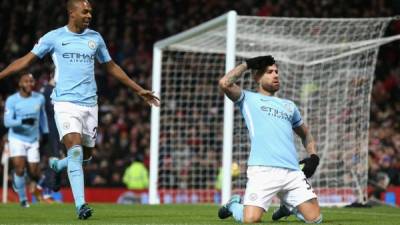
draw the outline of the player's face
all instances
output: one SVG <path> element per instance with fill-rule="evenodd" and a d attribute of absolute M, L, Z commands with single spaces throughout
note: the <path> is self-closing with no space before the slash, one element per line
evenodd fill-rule
<path fill-rule="evenodd" d="M 92 18 L 92 8 L 89 2 L 85 1 L 80 1 L 82 2 L 77 2 L 75 8 L 72 10 L 71 15 L 71 19 L 73 20 L 77 27 L 81 28 L 83 30 L 87 28 L 88 28 L 89 25 Z"/>
<path fill-rule="evenodd" d="M 280 84 L 277 66 L 275 64 L 271 66 L 268 66 L 264 73 L 261 77 L 259 81 L 261 88 L 270 93 L 274 93 L 279 90 Z"/>
<path fill-rule="evenodd" d="M 33 74 L 28 74 L 24 75 L 20 78 L 19 83 L 20 90 L 26 94 L 30 95 L 33 90 L 35 83 L 35 81 L 32 75 Z"/>

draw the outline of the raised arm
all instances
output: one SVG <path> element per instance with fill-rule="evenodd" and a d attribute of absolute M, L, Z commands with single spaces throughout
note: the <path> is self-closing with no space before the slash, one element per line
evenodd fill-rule
<path fill-rule="evenodd" d="M 17 73 L 31 65 L 37 58 L 37 56 L 31 52 L 29 52 L 24 56 L 16 60 L 9 65 L 2 71 L 0 73 L 0 80 L 10 75 Z"/>
<path fill-rule="evenodd" d="M 249 69 L 259 70 L 265 68 L 271 57 L 272 56 L 260 56 L 256 57 L 245 60 L 245 62 L 237 66 L 232 70 L 230 71 L 219 80 L 219 86 L 230 99 L 234 102 L 238 100 L 241 94 L 242 89 L 237 85 L 235 83 L 246 70 Z"/>
<path fill-rule="evenodd" d="M 235 84 L 238 79 L 239 79 L 243 72 L 247 70 L 247 65 L 246 63 L 242 63 L 230 71 L 219 80 L 219 86 L 228 97 L 230 99 L 234 102 L 238 100 L 241 94 L 242 89 L 237 85 Z"/>
<path fill-rule="evenodd" d="M 112 60 L 105 63 L 104 62 L 107 72 L 116 78 L 121 82 L 132 89 L 133 91 L 141 97 L 150 105 L 159 106 L 160 102 L 159 98 L 157 96 L 156 97 L 152 91 L 146 90 L 144 89 L 134 81 L 128 77 L 128 75 Z"/>

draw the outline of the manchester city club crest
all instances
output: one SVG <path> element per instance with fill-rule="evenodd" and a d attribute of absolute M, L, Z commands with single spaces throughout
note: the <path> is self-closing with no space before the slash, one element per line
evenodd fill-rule
<path fill-rule="evenodd" d="M 64 122 L 63 124 L 63 128 L 64 130 L 68 130 L 70 127 L 70 123 L 68 122 Z"/>
<path fill-rule="evenodd" d="M 287 103 L 285 103 L 284 106 L 286 110 L 288 110 L 289 113 L 293 113 L 293 108 L 291 104 Z"/>
<path fill-rule="evenodd" d="M 94 49 L 96 48 L 96 44 L 93 40 L 89 40 L 88 43 L 89 48 Z"/>

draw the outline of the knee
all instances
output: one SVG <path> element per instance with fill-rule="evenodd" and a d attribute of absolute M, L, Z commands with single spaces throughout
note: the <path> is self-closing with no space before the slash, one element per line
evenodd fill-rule
<path fill-rule="evenodd" d="M 264 209 L 260 207 L 254 206 L 245 206 L 243 216 L 243 223 L 254 223 L 261 222 L 261 219 L 263 215 L 264 211 Z"/>
<path fill-rule="evenodd" d="M 64 136 L 62 140 L 63 140 L 63 143 L 68 150 L 72 148 L 77 145 L 81 145 L 82 141 L 81 140 L 81 135 L 78 133 L 69 133 Z"/>
<path fill-rule="evenodd" d="M 252 215 L 245 215 L 243 219 L 243 223 L 247 224 L 250 223 L 256 223 L 261 222 L 261 218 L 260 216 Z"/>
<path fill-rule="evenodd" d="M 308 214 L 303 214 L 304 219 L 306 223 L 311 223 L 316 220 L 320 217 L 320 213 L 319 211 L 317 212 L 313 211 L 315 212 L 306 213 Z"/>
<path fill-rule="evenodd" d="M 318 224 L 322 222 L 322 214 L 317 214 L 319 215 L 306 219 L 305 222 L 308 224 Z"/>
<path fill-rule="evenodd" d="M 314 203 L 307 206 L 308 207 L 303 207 L 299 213 L 301 213 L 303 217 L 303 220 L 307 223 L 315 223 L 312 221 L 318 221 L 318 220 L 321 216 L 320 208 L 318 204 L 319 203 Z"/>

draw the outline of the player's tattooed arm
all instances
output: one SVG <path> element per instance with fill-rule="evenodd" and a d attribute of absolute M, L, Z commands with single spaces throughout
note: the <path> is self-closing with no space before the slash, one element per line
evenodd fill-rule
<path fill-rule="evenodd" d="M 243 72 L 247 69 L 247 65 L 244 63 L 239 65 L 225 75 L 223 79 L 224 79 L 224 85 L 227 86 L 231 86 L 236 83 L 236 82 L 241 76 Z"/>
<path fill-rule="evenodd" d="M 244 63 L 237 66 L 233 69 L 230 71 L 219 80 L 219 86 L 229 98 L 233 101 L 235 101 L 239 99 L 241 92 L 241 88 L 237 85 L 235 84 L 241 76 L 243 72 L 247 70 L 247 66 L 246 63 Z"/>

